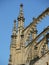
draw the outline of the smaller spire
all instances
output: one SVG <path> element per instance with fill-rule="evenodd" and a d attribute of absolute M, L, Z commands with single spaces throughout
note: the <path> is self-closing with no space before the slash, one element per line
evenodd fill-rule
<path fill-rule="evenodd" d="M 20 4 L 20 16 L 23 17 L 23 4 Z"/>
<path fill-rule="evenodd" d="M 18 22 L 19 20 L 23 20 L 24 21 L 25 20 L 23 12 L 23 4 L 20 4 L 20 10 L 18 18 Z"/>
<path fill-rule="evenodd" d="M 24 18 L 23 9 L 23 4 L 20 4 L 20 10 L 18 18 L 22 18 L 20 17 Z"/>
<path fill-rule="evenodd" d="M 16 20 L 14 20 L 14 24 L 13 31 L 12 32 L 14 36 L 16 33 Z"/>

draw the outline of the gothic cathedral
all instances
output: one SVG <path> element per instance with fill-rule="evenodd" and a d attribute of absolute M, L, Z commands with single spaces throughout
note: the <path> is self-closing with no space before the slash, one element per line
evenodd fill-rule
<path fill-rule="evenodd" d="M 15 25 L 17 25 L 16 20 L 14 20 L 14 24 L 11 37 L 10 51 L 10 54 L 9 61 L 8 65 L 49 65 L 49 26 L 46 27 L 41 33 L 37 35 L 37 24 L 40 23 L 41 18 L 42 19 L 47 15 L 49 15 L 49 8 L 48 8 L 40 14 L 37 18 L 33 18 L 33 20 L 25 29 L 24 25 L 25 17 L 24 19 L 23 8 L 23 4 L 20 5 L 20 10 L 19 15 L 17 19 L 18 23 L 18 26 Z"/>

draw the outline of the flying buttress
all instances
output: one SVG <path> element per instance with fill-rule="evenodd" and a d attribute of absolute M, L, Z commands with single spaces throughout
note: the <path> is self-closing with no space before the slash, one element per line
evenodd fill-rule
<path fill-rule="evenodd" d="M 28 40 L 28 39 L 30 35 L 31 32 L 33 35 L 34 29 L 36 29 L 36 26 L 40 21 L 41 20 L 47 15 L 49 15 L 49 9 L 48 7 L 45 11 L 36 18 L 34 18 L 33 22 L 23 30 L 23 32 L 25 37 L 25 41 Z M 36 30 L 36 31 L 37 31 L 38 30 Z"/>
<path fill-rule="evenodd" d="M 34 52 L 34 44 L 37 45 L 38 42 L 35 44 L 35 42 L 41 37 L 43 36 L 43 38 L 42 38 L 43 41 L 45 38 L 46 35 L 47 35 L 47 33 L 49 33 L 49 26 L 43 30 L 34 40 L 31 41 L 25 48 L 26 48 L 26 53 L 25 53 L 26 55 L 25 56 L 28 57 L 27 55 L 29 55 L 32 54 L 32 50 Z M 34 54 L 32 55 L 34 57 Z M 33 58 L 29 56 L 30 58 Z M 27 61 L 27 58 L 26 58 Z M 43 35 L 44 35 L 44 36 Z"/>
<path fill-rule="evenodd" d="M 49 34 L 49 26 L 43 30 L 35 39 L 31 41 L 28 45 L 32 45 L 33 44 L 37 41 L 43 36 L 45 36 L 48 32 Z"/>

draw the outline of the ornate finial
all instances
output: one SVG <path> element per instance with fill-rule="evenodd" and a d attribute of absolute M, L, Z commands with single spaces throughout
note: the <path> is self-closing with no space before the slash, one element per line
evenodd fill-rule
<path fill-rule="evenodd" d="M 20 7 L 23 7 L 23 4 L 21 2 Z"/>
<path fill-rule="evenodd" d="M 16 23 L 16 20 L 14 20 L 14 23 Z"/>
<path fill-rule="evenodd" d="M 16 20 L 14 20 L 14 29 L 12 30 L 16 31 Z"/>
<path fill-rule="evenodd" d="M 20 4 L 20 10 L 24 11 L 23 10 L 23 4 Z"/>
<path fill-rule="evenodd" d="M 23 17 L 23 4 L 20 4 L 20 16 Z"/>
<path fill-rule="evenodd" d="M 12 34 L 13 33 L 15 36 L 16 32 L 16 20 L 14 20 L 14 25 Z"/>

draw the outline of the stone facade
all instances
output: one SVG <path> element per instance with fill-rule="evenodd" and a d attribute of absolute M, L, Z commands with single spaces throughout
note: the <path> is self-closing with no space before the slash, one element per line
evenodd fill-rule
<path fill-rule="evenodd" d="M 14 20 L 14 24 L 11 37 L 10 53 L 9 61 L 8 65 L 49 65 L 49 46 L 48 48 L 49 40 L 49 32 L 48 34 L 49 30 L 49 26 L 42 31 L 38 36 L 37 33 L 37 28 L 36 27 L 38 23 L 39 23 L 41 19 L 45 17 L 47 15 L 49 15 L 49 8 L 48 8 L 36 18 L 33 18 L 33 22 L 30 24 L 25 28 L 24 27 L 24 22 L 25 20 L 23 12 L 23 4 L 21 4 L 20 7 L 20 11 L 19 15 L 17 19 L 18 21 L 18 27 L 16 26 L 17 24 L 16 25 L 16 20 Z"/>

